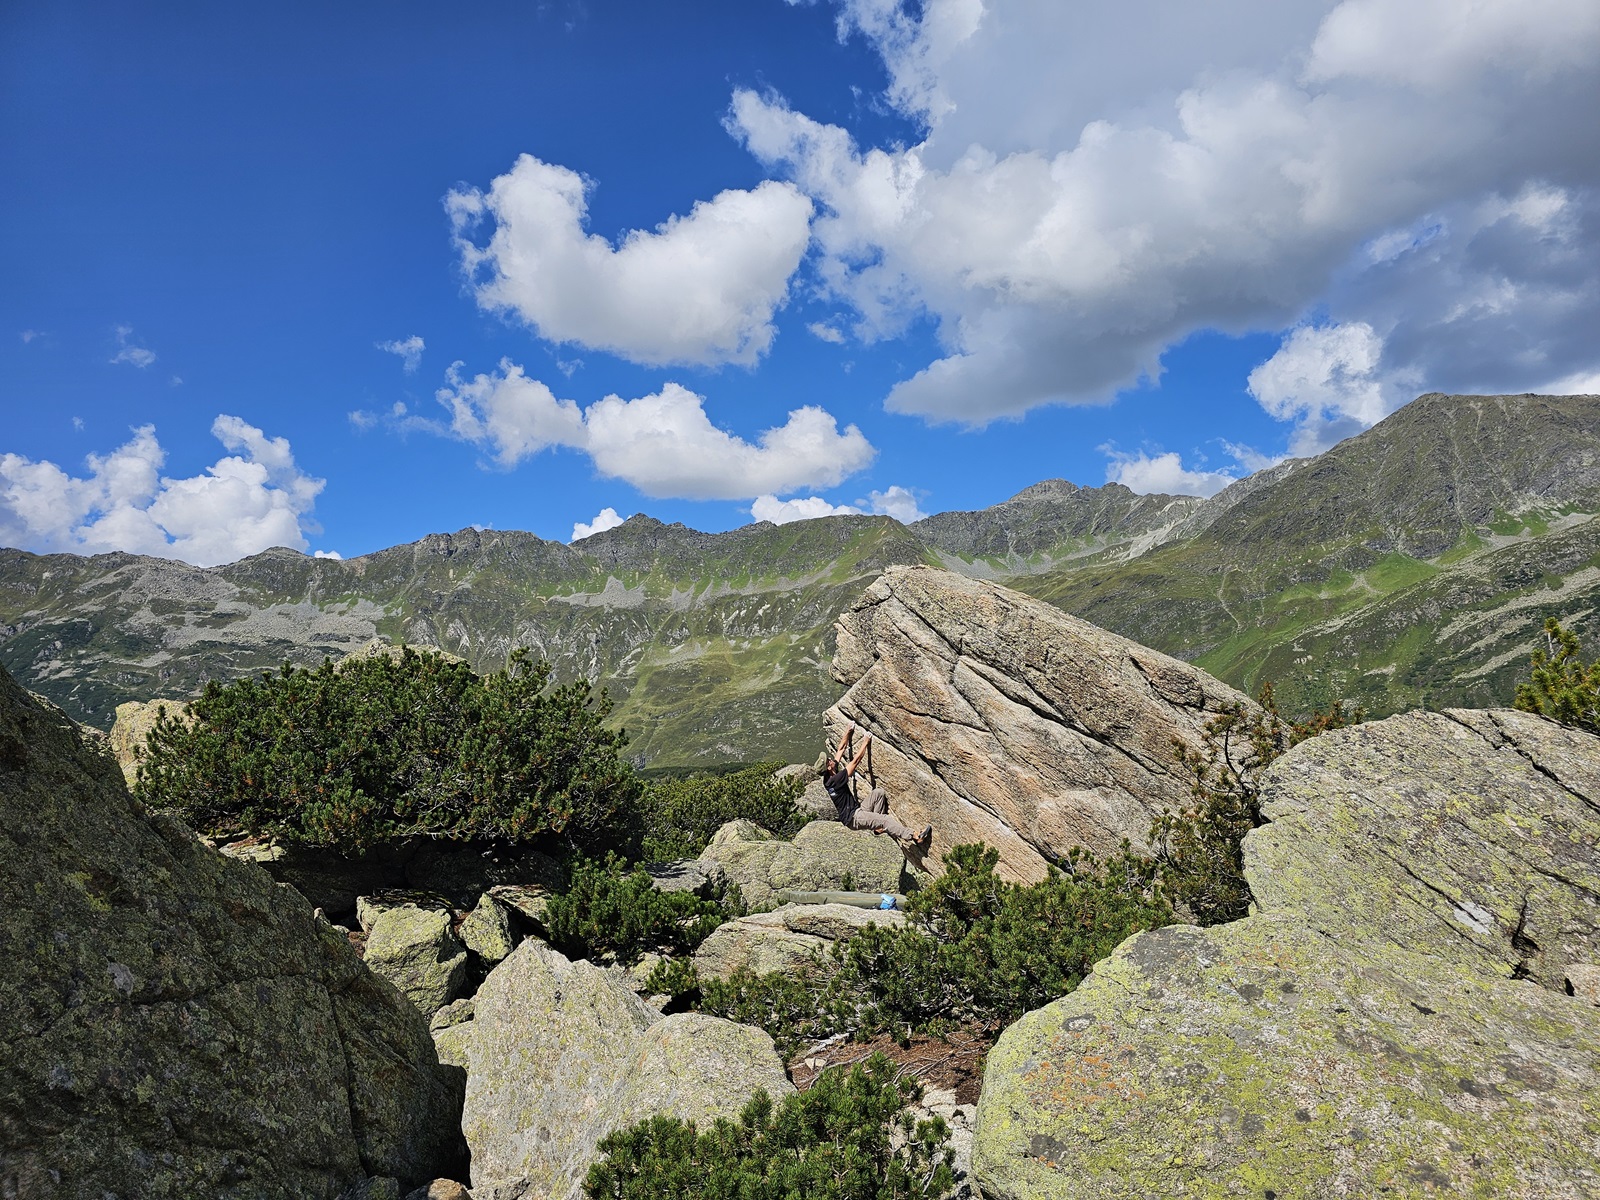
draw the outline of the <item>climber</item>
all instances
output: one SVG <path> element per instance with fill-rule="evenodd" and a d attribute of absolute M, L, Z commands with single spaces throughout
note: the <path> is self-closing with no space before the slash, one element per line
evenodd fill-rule
<path fill-rule="evenodd" d="M 824 786 L 834 804 L 840 822 L 850 828 L 893 836 L 906 852 L 924 853 L 931 843 L 932 826 L 928 825 L 917 835 L 889 814 L 886 791 L 873 785 L 864 801 L 858 802 L 853 792 L 852 781 L 870 746 L 873 735 L 866 733 L 860 746 L 851 758 L 850 751 L 855 731 L 853 725 L 837 751 L 828 753 L 821 774 Z"/>

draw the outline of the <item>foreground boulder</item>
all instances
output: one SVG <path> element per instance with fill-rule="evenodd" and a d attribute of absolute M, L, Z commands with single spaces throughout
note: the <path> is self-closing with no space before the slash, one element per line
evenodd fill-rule
<path fill-rule="evenodd" d="M 438 1061 L 423 1018 L 389 985 L 367 970 L 344 937 L 313 917 L 310 905 L 257 868 L 219 856 L 178 823 L 144 812 L 131 800 L 113 760 L 85 752 L 79 733 L 63 715 L 27 696 L 0 670 L 0 941 L 8 956 L 0 996 L 0 1195 L 28 1197 L 329 1198 L 369 1174 L 417 1184 L 453 1173 L 460 1094 Z"/>
<path fill-rule="evenodd" d="M 492 972 L 472 1002 L 464 1129 L 472 1154 L 472 1194 L 479 1200 L 565 1200 L 577 1196 L 598 1142 L 611 1131 L 657 1114 L 705 1123 L 717 1116 L 735 1116 L 758 1088 L 777 1099 L 792 1090 L 772 1042 L 766 1033 L 700 1014 L 665 1016 L 638 999 L 619 976 L 582 961 L 575 962 L 529 939 Z"/>
<path fill-rule="evenodd" d="M 834 944 L 848 939 L 866 926 L 896 926 L 905 924 L 904 913 L 892 910 L 869 910 L 841 904 L 793 905 L 732 920 L 718 927 L 697 949 L 692 960 L 701 978 L 727 978 L 741 968 L 758 975 L 780 972 L 791 973 L 804 967 L 815 958 L 826 960 Z"/>
<path fill-rule="evenodd" d="M 698 861 L 703 871 L 737 884 L 747 908 L 760 911 L 777 907 L 782 891 L 851 890 L 904 893 L 915 888 L 915 879 L 907 873 L 904 856 L 894 839 L 847 828 L 834 819 L 809 822 L 791 841 L 785 841 L 747 820 L 727 822 L 713 837 Z"/>
<path fill-rule="evenodd" d="M 1173 738 L 1196 744 L 1205 723 L 1227 705 L 1254 707 L 1251 701 L 1198 668 L 1126 640 L 1005 587 L 923 567 L 892 567 L 838 620 L 834 675 L 849 690 L 824 718 L 830 743 L 836 745 L 852 722 L 874 733 L 872 774 L 888 793 L 891 813 L 910 828 L 934 825 L 933 859 L 954 844 L 982 841 L 1000 850 L 1002 876 L 1026 882 L 1043 878 L 1048 863 L 1076 845 L 1101 853 L 1115 852 L 1124 838 L 1142 847 L 1156 813 L 1188 803 L 1189 786 L 1174 757 Z"/>
<path fill-rule="evenodd" d="M 977 1120 L 973 1172 L 989 1200 L 1204 1194 L 1293 1197 L 1453 1194 L 1522 1198 L 1600 1196 L 1600 1009 L 1567 989 L 1600 959 L 1600 740 L 1520 712 L 1414 713 L 1325 735 L 1295 748 L 1267 772 L 1263 806 L 1270 823 L 1246 838 L 1246 866 L 1260 914 L 1216 928 L 1171 927 L 1137 935 L 1104 960 L 1075 992 L 1011 1025 L 989 1055 Z"/>

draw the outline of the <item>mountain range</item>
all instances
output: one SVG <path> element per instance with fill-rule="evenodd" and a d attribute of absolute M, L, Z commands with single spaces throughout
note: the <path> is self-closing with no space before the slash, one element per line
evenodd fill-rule
<path fill-rule="evenodd" d="M 1348 698 L 1379 715 L 1419 706 L 1506 704 L 1547 614 L 1583 630 L 1600 601 L 1600 397 L 1427 395 L 1322 455 L 1278 463 L 1205 500 L 1045 480 L 984 511 L 940 513 L 906 526 L 888 517 L 840 516 L 710 534 L 640 516 L 569 546 L 517 532 L 460 530 L 341 562 L 279 548 L 215 569 L 123 553 L 85 557 L 0 550 L 0 664 L 78 719 L 105 728 L 122 700 L 193 696 L 207 680 L 344 655 L 375 638 L 439 646 L 491 670 L 521 645 L 552 661 L 558 678 L 588 677 L 609 689 L 638 762 L 666 766 L 767 758 L 809 759 L 817 752 L 818 718 L 841 691 L 828 672 L 834 620 L 886 566 L 923 563 L 1009 584 L 1132 639 L 1195 662 L 1246 691 L 1273 680 L 1286 710 L 1305 710 Z"/>

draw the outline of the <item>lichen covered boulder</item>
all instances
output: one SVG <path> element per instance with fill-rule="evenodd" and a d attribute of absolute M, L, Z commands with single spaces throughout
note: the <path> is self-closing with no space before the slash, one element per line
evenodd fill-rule
<path fill-rule="evenodd" d="M 1204 930 L 1178 926 L 1140 934 L 1122 945 L 1072 994 L 1025 1017 L 1006 1030 L 987 1060 L 973 1149 L 973 1174 L 990 1200 L 1197 1195 L 1307 1197 L 1457 1194 L 1517 1198 L 1600 1195 L 1600 1008 L 1567 991 L 1572 972 L 1600 958 L 1600 787 L 1600 740 L 1522 713 L 1416 713 L 1325 735 L 1295 748 L 1268 771 L 1262 796 L 1269 823 L 1246 839 L 1246 868 L 1260 912 L 1244 920 Z"/>
<path fill-rule="evenodd" d="M 393 984 L 427 1018 L 459 996 L 466 980 L 467 951 L 452 929 L 451 911 L 405 904 L 376 913 L 367 939 L 365 958 L 367 967 Z"/>
<path fill-rule="evenodd" d="M 625 978 L 582 961 L 574 962 L 532 939 L 524 943 L 490 974 L 474 999 L 463 1128 L 472 1153 L 472 1193 L 479 1200 L 569 1200 L 577 1195 L 599 1141 L 614 1129 L 660 1113 L 700 1120 L 737 1114 L 758 1086 L 777 1097 L 791 1090 L 771 1040 L 765 1033 L 716 1019 L 687 1014 L 666 1019 L 634 995 Z"/>
<path fill-rule="evenodd" d="M 741 968 L 758 975 L 798 970 L 816 957 L 826 961 L 833 944 L 868 926 L 897 926 L 905 923 L 904 913 L 891 910 L 868 910 L 840 904 L 788 905 L 763 913 L 754 914 L 723 923 L 696 950 L 693 961 L 701 977 L 727 978 Z"/>
<path fill-rule="evenodd" d="M 778 906 L 782 891 L 855 890 L 901 893 L 914 889 L 916 883 L 906 875 L 904 855 L 893 839 L 847 828 L 836 821 L 812 821 L 789 842 L 781 839 L 746 820 L 731 821 L 715 834 L 698 861 L 706 871 L 719 871 L 726 880 L 737 884 L 747 907 L 758 912 Z"/>
<path fill-rule="evenodd" d="M 224 858 L 176 822 L 146 813 L 133 802 L 113 761 L 85 751 L 79 733 L 62 714 L 28 697 L 0 670 L 0 943 L 8 956 L 0 991 L 0 1195 L 37 1197 L 137 1195 L 151 1200 L 291 1196 L 327 1200 L 368 1174 L 418 1183 L 453 1172 L 460 1096 L 438 1061 L 423 1018 L 389 985 L 368 971 L 344 937 L 314 917 L 309 903 L 255 867 Z"/>

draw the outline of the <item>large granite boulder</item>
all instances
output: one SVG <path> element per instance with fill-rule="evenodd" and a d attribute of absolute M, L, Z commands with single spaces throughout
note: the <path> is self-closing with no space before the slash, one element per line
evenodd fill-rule
<path fill-rule="evenodd" d="M 734 1116 L 758 1088 L 777 1098 L 792 1090 L 770 1037 L 760 1031 L 692 1013 L 666 1018 L 635 996 L 622 977 L 582 961 L 575 962 L 531 939 L 525 942 L 490 974 L 474 999 L 463 1128 L 472 1153 L 472 1193 L 480 1200 L 565 1200 L 577 1196 L 598 1142 L 610 1131 L 658 1113 L 704 1122 L 716 1116 Z"/>
<path fill-rule="evenodd" d="M 372 971 L 392 983 L 427 1018 L 461 995 L 467 976 L 467 950 L 452 929 L 452 915 L 449 910 L 403 905 L 379 911 L 372 923 L 365 947 L 365 963 Z"/>
<path fill-rule="evenodd" d="M 1600 1196 L 1600 1008 L 1567 990 L 1600 955 L 1600 740 L 1524 713 L 1488 712 L 1415 713 L 1324 735 L 1293 750 L 1267 772 L 1263 796 L 1269 823 L 1246 838 L 1246 869 L 1260 912 L 1228 926 L 1166 928 L 1130 938 L 1073 993 L 1010 1026 L 988 1057 L 977 1120 L 973 1172 L 989 1200 L 1215 1195 L 1299 1197 L 1457 1194 L 1517 1198 Z"/>
<path fill-rule="evenodd" d="M 696 950 L 693 961 L 701 977 L 727 978 L 741 967 L 758 975 L 799 970 L 814 958 L 827 959 L 833 945 L 868 926 L 897 926 L 905 923 L 904 913 L 892 910 L 869 910 L 841 904 L 786 905 L 771 911 L 742 917 L 719 926 Z"/>
<path fill-rule="evenodd" d="M 79 732 L 61 713 L 27 696 L 0 670 L 0 942 L 8 956 L 0 996 L 0 1195 L 30 1197 L 252 1198 L 289 1196 L 328 1199 L 369 1174 L 418 1183 L 452 1173 L 458 1144 L 459 1086 L 439 1064 L 424 1020 L 393 987 L 368 971 L 344 937 L 314 916 L 306 900 L 257 869 L 215 853 L 177 822 L 144 812 L 130 797 L 113 761 L 84 751 Z"/>
<path fill-rule="evenodd" d="M 1122 638 L 1002 586 L 924 567 L 891 567 L 838 622 L 833 674 L 849 690 L 824 717 L 830 744 L 838 744 L 852 722 L 873 733 L 872 772 L 888 793 L 890 812 L 911 828 L 934 825 L 932 863 L 949 846 L 979 840 L 999 849 L 1001 875 L 1026 882 L 1042 878 L 1048 863 L 1076 845 L 1101 853 L 1115 852 L 1124 838 L 1143 847 L 1156 813 L 1188 802 L 1189 786 L 1174 757 L 1174 737 L 1196 745 L 1203 725 L 1228 704 L 1253 708 L 1252 701 L 1197 668 Z"/>
<path fill-rule="evenodd" d="M 738 884 L 743 900 L 751 910 L 771 909 L 780 903 L 780 892 L 795 890 L 852 890 L 903 893 L 915 889 L 915 879 L 907 874 L 904 856 L 894 839 L 846 828 L 834 819 L 810 822 L 789 842 L 744 819 L 730 822 L 717 831 L 698 860 L 705 872 L 719 871 L 725 879 Z"/>
<path fill-rule="evenodd" d="M 131 788 L 136 781 L 139 762 L 148 737 L 162 712 L 172 719 L 187 720 L 188 701 L 159 699 L 146 702 L 130 701 L 117 705 L 112 727 L 109 734 L 109 749 L 122 771 L 127 784 Z"/>

